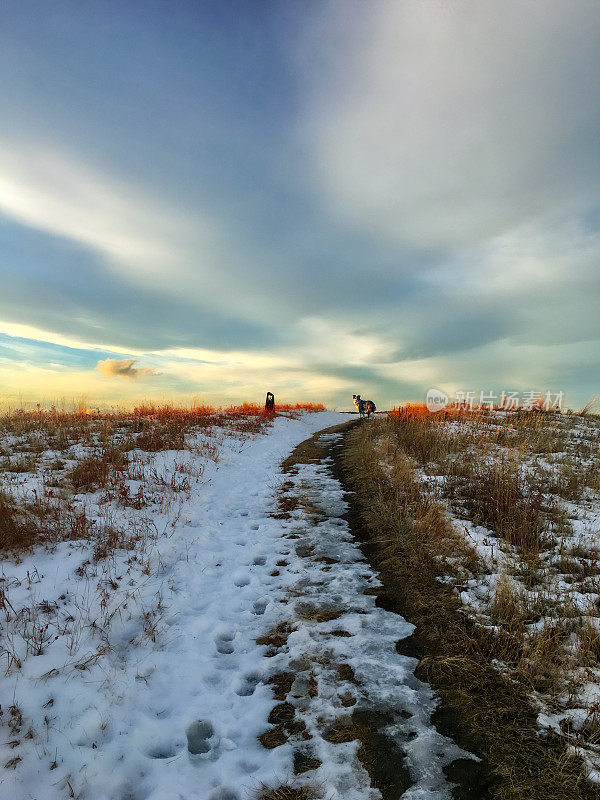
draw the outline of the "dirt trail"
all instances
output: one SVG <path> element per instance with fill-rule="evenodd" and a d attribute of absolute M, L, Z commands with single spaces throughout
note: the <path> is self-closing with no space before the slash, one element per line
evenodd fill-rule
<path fill-rule="evenodd" d="M 283 536 L 291 542 L 294 556 L 301 559 L 298 579 L 288 596 L 289 619 L 258 643 L 268 645 L 274 662 L 271 681 L 278 704 L 268 720 L 274 725 L 260 739 L 267 748 L 289 742 L 293 745 L 295 773 L 303 780 L 324 787 L 326 796 L 350 798 L 485 800 L 486 771 L 468 747 L 468 738 L 458 735 L 454 721 L 447 718 L 429 686 L 414 676 L 419 661 L 411 651 L 413 627 L 400 614 L 381 606 L 381 585 L 369 562 L 350 494 L 344 489 L 340 458 L 345 434 L 355 422 L 319 432 L 298 446 L 283 464 L 285 480 L 279 492 L 277 517 L 282 520 Z"/>

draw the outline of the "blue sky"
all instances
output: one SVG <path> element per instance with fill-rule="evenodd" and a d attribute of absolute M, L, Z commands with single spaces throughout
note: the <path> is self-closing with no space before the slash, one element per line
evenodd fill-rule
<path fill-rule="evenodd" d="M 261 398 L 268 388 L 287 400 L 314 399 L 345 408 L 353 392 L 373 397 L 381 407 L 423 397 L 429 387 L 480 392 L 562 390 L 574 406 L 600 391 L 600 237 L 600 5 L 594 0 L 343 0 L 319 2 L 9 2 L 4 2 L 0 30 L 0 377 L 4 402 L 89 398 L 90 404 L 199 397 L 217 403 Z"/>

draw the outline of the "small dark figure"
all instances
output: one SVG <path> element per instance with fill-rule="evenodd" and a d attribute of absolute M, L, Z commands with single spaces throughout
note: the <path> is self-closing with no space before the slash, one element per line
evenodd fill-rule
<path fill-rule="evenodd" d="M 273 393 L 267 391 L 265 406 L 265 411 L 268 413 L 274 413 L 275 399 Z"/>

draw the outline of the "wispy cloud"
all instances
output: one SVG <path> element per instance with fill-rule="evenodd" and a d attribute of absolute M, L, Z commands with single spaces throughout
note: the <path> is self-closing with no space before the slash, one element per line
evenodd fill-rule
<path fill-rule="evenodd" d="M 597 178 L 600 156 L 593 133 L 600 121 L 596 75 L 600 64 L 597 46 L 600 6 L 593 0 L 575 0 L 566 5 L 562 0 L 490 0 L 447 4 L 385 0 L 375 4 L 351 1 L 347 3 L 330 2 L 321 10 L 314 25 L 321 38 L 326 30 L 332 37 L 325 59 L 314 71 L 305 57 L 302 70 L 308 88 L 304 113 L 299 119 L 313 156 L 312 175 L 326 202 L 340 219 L 403 245 L 464 249 L 498 235 L 529 217 L 581 212 L 597 198 Z M 312 37 L 306 47 L 315 48 Z"/>
<path fill-rule="evenodd" d="M 108 350 L 119 353 L 142 355 L 144 351 L 121 347 L 115 343 L 107 342 L 100 345 L 53 331 L 26 324 L 10 322 L 0 318 L 0 334 L 11 337 L 27 339 L 32 341 L 49 343 L 64 347 L 83 350 Z"/>
<path fill-rule="evenodd" d="M 0 212 L 26 225 L 87 246 L 104 257 L 109 265 L 134 275 L 149 274 L 159 277 L 162 271 L 173 276 L 173 268 L 184 264 L 191 249 L 204 238 L 204 249 L 208 250 L 209 227 L 196 214 L 193 220 L 181 210 L 159 201 L 147 191 L 118 179 L 108 173 L 56 150 L 48 150 L 42 145 L 28 146 L 2 141 L 0 151 Z"/>
<path fill-rule="evenodd" d="M 107 377 L 119 377 L 129 379 L 137 379 L 161 374 L 151 368 L 136 367 L 137 359 L 109 359 L 99 360 L 96 369 Z"/>

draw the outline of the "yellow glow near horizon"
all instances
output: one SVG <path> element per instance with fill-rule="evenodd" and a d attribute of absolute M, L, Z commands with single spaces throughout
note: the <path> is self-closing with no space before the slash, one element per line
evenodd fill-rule
<path fill-rule="evenodd" d="M 98 344 L 24 324 L 0 321 L 0 333 L 28 341 L 34 346 L 38 342 L 85 351 L 93 359 L 98 353 L 97 364 L 86 369 L 69 367 L 59 363 L 33 364 L 24 358 L 9 361 L 0 358 L 1 403 L 12 405 L 23 403 L 56 404 L 58 398 L 79 398 L 85 394 L 91 405 L 120 404 L 129 405 L 152 399 L 180 401 L 201 395 L 207 403 L 219 405 L 261 399 L 267 390 L 274 391 L 283 402 L 312 401 L 330 403 L 341 393 L 350 397 L 354 388 L 348 378 L 324 374 L 326 365 L 343 363 L 351 365 L 367 364 L 377 367 L 377 357 L 387 358 L 391 347 L 374 336 L 359 336 L 342 324 L 307 317 L 300 324 L 303 336 L 303 346 L 281 348 L 274 352 L 234 349 L 218 350 L 200 347 L 173 347 L 144 351 L 112 344 Z M 110 362 L 130 361 L 135 358 L 135 368 L 127 370 L 110 369 Z"/>

